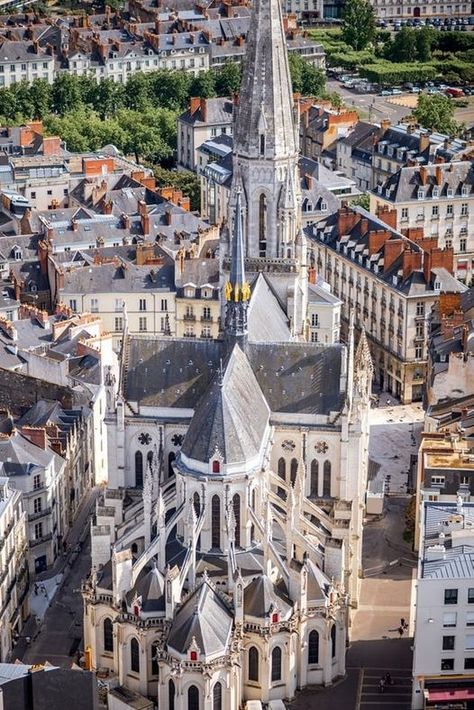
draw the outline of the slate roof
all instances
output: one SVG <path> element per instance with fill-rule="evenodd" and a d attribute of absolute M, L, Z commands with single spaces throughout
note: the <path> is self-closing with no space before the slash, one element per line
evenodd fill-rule
<path fill-rule="evenodd" d="M 164 596 L 165 586 L 164 577 L 155 564 L 151 566 L 146 566 L 140 573 L 134 586 L 130 589 L 126 595 L 127 604 L 130 607 L 134 602 L 137 597 L 141 597 L 141 608 L 143 612 L 165 612 L 165 594 Z"/>
<path fill-rule="evenodd" d="M 152 336 L 135 336 L 128 339 L 126 345 L 124 395 L 127 400 L 151 406 L 188 408 L 194 409 L 219 368 L 220 359 L 225 357 L 225 343 L 221 341 L 209 341 L 183 338 L 162 340 Z M 340 411 L 345 393 L 340 392 L 341 363 L 344 349 L 343 345 L 322 346 L 312 343 L 248 343 L 246 352 L 259 385 L 272 412 L 322 414 Z"/>
<path fill-rule="evenodd" d="M 196 409 L 184 439 L 181 452 L 191 459 L 207 463 L 218 450 L 225 463 L 239 463 L 252 459 L 258 455 L 261 449 L 264 435 L 269 420 L 269 409 L 247 359 L 239 345 L 235 345 L 225 366 L 223 377 L 218 373 Z"/>
<path fill-rule="evenodd" d="M 231 124 L 233 119 L 233 103 L 227 98 L 219 98 L 210 98 L 206 99 L 206 124 Z M 199 107 L 192 115 L 190 109 L 186 110 L 178 119 L 189 124 L 194 124 L 204 122 L 204 118 Z"/>
<path fill-rule="evenodd" d="M 391 202 L 419 201 L 418 192 L 421 187 L 424 191 L 424 199 L 450 199 L 447 193 L 448 189 L 453 189 L 453 198 L 463 196 L 467 199 L 472 196 L 474 189 L 474 166 L 472 161 L 454 161 L 454 162 L 436 165 L 423 166 L 422 170 L 426 170 L 427 176 L 426 186 L 422 184 L 420 173 L 420 167 L 404 167 L 387 179 L 379 189 L 374 190 L 374 194 L 379 195 Z M 438 197 L 434 197 L 433 190 L 437 186 L 435 176 L 438 169 L 442 176 Z M 467 187 L 467 195 L 462 195 L 462 186 Z"/>
<path fill-rule="evenodd" d="M 262 574 L 254 579 L 244 590 L 244 615 L 259 618 L 265 618 L 269 616 L 272 610 L 279 610 L 281 617 L 286 618 L 291 614 L 292 608 L 292 603 L 287 594 L 286 589 L 283 584 L 275 585 L 266 574 Z"/>
<path fill-rule="evenodd" d="M 167 646 L 184 655 L 188 650 L 194 639 L 201 652 L 207 656 L 218 655 L 223 655 L 227 650 L 232 629 L 233 619 L 231 611 L 213 588 L 208 580 L 204 578 L 201 585 L 186 600 L 176 613 L 168 637 Z"/>
<path fill-rule="evenodd" d="M 114 263 L 98 264 L 92 264 L 66 271 L 64 275 L 64 287 L 59 290 L 61 294 L 121 293 L 126 292 L 141 292 L 167 290 L 174 290 L 174 265 L 171 258 L 163 254 L 164 263 L 160 265 L 149 265 L 139 266 L 129 263 L 118 266 Z"/>
<path fill-rule="evenodd" d="M 0 438 L 0 459 L 6 475 L 12 475 L 16 474 L 25 475 L 30 475 L 39 467 L 48 467 L 51 462 L 55 457 L 54 453 L 48 449 L 46 450 L 32 443 L 18 431 L 15 431 L 9 438 Z"/>

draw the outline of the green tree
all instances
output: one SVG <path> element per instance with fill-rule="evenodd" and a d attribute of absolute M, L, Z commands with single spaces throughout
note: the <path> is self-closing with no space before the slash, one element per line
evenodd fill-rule
<path fill-rule="evenodd" d="M 147 74 L 140 72 L 130 75 L 126 85 L 125 95 L 127 108 L 143 111 L 150 105 L 150 92 L 149 90 L 150 84 Z"/>
<path fill-rule="evenodd" d="M 417 48 L 416 33 L 414 29 L 409 27 L 404 27 L 397 32 L 393 41 L 388 49 L 389 53 L 388 58 L 396 62 L 412 62 L 416 60 L 417 56 Z"/>
<path fill-rule="evenodd" d="M 73 75 L 63 73 L 57 76 L 53 82 L 52 91 L 52 110 L 56 113 L 62 115 L 70 111 L 78 109 L 82 102 L 82 98 L 80 81 Z"/>
<path fill-rule="evenodd" d="M 240 65 L 234 62 L 228 61 L 224 65 L 215 75 L 215 90 L 219 96 L 230 96 L 234 93 L 239 92 L 241 81 L 241 70 Z"/>
<path fill-rule="evenodd" d="M 413 112 L 414 117 L 423 127 L 448 134 L 456 134 L 459 130 L 459 126 L 454 119 L 454 106 L 452 102 L 448 97 L 441 94 L 428 95 L 426 94 L 420 94 L 417 107 Z"/>
<path fill-rule="evenodd" d="M 291 52 L 288 56 L 290 73 L 293 91 L 297 93 L 303 93 L 303 69 L 302 64 L 304 60 L 302 60 L 301 56 Z"/>
<path fill-rule="evenodd" d="M 423 27 L 415 32 L 417 55 L 418 61 L 427 62 L 431 60 L 431 53 L 434 37 L 434 33 L 432 29 L 428 27 Z"/>
<path fill-rule="evenodd" d="M 40 79 L 32 82 L 29 91 L 32 107 L 33 105 L 33 118 L 43 119 L 50 112 L 52 96 L 52 87 L 46 80 Z"/>
<path fill-rule="evenodd" d="M 342 18 L 342 39 L 355 50 L 361 50 L 366 48 L 374 40 L 376 33 L 375 15 L 372 7 L 368 0 L 347 0 Z"/>
<path fill-rule="evenodd" d="M 325 89 L 325 75 L 323 71 L 315 67 L 304 59 L 302 59 L 303 64 L 302 67 L 302 94 L 309 96 L 321 96 Z"/>
<path fill-rule="evenodd" d="M 191 96 L 206 98 L 210 98 L 216 96 L 215 77 L 214 72 L 208 70 L 207 72 L 203 72 L 192 78 L 189 90 Z"/>
<path fill-rule="evenodd" d="M 370 207 L 370 196 L 367 192 L 352 199 L 350 202 L 351 207 L 355 207 L 359 206 L 368 211 Z"/>
<path fill-rule="evenodd" d="M 164 108 L 183 110 L 187 105 L 190 95 L 191 75 L 184 71 L 174 71 L 160 70 L 149 75 L 150 77 L 150 96 L 157 105 Z"/>

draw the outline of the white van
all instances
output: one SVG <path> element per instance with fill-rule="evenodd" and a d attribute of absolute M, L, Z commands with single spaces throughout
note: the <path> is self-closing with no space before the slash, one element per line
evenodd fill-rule
<path fill-rule="evenodd" d="M 245 706 L 246 710 L 262 710 L 262 705 L 261 701 L 257 700 L 249 700 L 251 701 L 247 701 Z"/>
<path fill-rule="evenodd" d="M 286 710 L 285 703 L 281 700 L 270 700 L 268 704 L 268 710 Z"/>

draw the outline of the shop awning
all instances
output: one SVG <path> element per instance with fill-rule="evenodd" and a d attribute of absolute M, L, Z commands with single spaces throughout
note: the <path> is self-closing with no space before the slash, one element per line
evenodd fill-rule
<path fill-rule="evenodd" d="M 428 698 L 429 702 L 443 702 L 469 700 L 474 699 L 474 687 L 470 688 L 464 689 L 459 688 L 447 689 L 437 688 L 428 690 Z"/>

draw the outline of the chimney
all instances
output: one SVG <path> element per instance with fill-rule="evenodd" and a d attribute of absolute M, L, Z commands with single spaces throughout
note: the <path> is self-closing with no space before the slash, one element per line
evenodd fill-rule
<path fill-rule="evenodd" d="M 421 185 L 426 186 L 428 182 L 428 171 L 426 166 L 420 166 L 419 171 L 419 176 Z"/>
<path fill-rule="evenodd" d="M 72 231 L 76 232 L 78 228 L 78 223 L 76 219 L 74 217 L 71 221 L 71 227 Z"/>
<path fill-rule="evenodd" d="M 423 268 L 424 278 L 426 283 L 429 284 L 431 280 L 431 253 L 429 252 L 424 252 Z"/>
<path fill-rule="evenodd" d="M 141 223 L 142 231 L 145 236 L 149 235 L 150 231 L 150 218 L 149 216 L 146 212 L 145 214 L 141 214 Z"/>
<path fill-rule="evenodd" d="M 420 134 L 419 141 L 419 153 L 421 153 L 428 149 L 430 145 L 430 134 L 427 132 L 423 132 Z"/>
<path fill-rule="evenodd" d="M 435 171 L 435 177 L 436 185 L 438 186 L 442 186 L 443 172 L 442 168 L 440 164 L 436 164 Z"/>
<path fill-rule="evenodd" d="M 404 246 L 403 240 L 398 238 L 390 239 L 385 241 L 384 248 L 384 273 L 388 270 L 402 253 Z"/>
<path fill-rule="evenodd" d="M 377 217 L 386 224 L 390 227 L 395 230 L 397 229 L 397 213 L 395 209 L 391 210 L 388 205 L 379 205 L 376 212 Z"/>
<path fill-rule="evenodd" d="M 139 200 L 138 203 L 138 214 L 142 217 L 147 215 L 147 209 L 146 202 L 143 200 Z"/>
<path fill-rule="evenodd" d="M 22 434 L 34 444 L 44 450 L 48 449 L 47 448 L 47 434 L 45 429 L 40 427 L 29 427 L 25 426 L 20 429 Z"/>
<path fill-rule="evenodd" d="M 130 228 L 130 216 L 125 213 L 121 215 L 121 219 L 122 227 L 127 230 L 131 229 Z"/>
<path fill-rule="evenodd" d="M 172 221 L 172 214 L 171 210 L 165 210 L 165 221 L 168 226 L 171 225 Z"/>
<path fill-rule="evenodd" d="M 422 263 L 423 251 L 413 251 L 410 249 L 406 249 L 403 253 L 402 272 L 403 270 L 403 280 L 405 280 L 415 271 L 422 268 Z"/>
<path fill-rule="evenodd" d="M 201 118 L 202 122 L 207 122 L 207 101 L 205 98 L 201 98 L 200 101 Z"/>
<path fill-rule="evenodd" d="M 192 117 L 200 107 L 200 105 L 201 101 L 199 97 L 192 97 L 190 101 L 190 113 Z"/>
<path fill-rule="evenodd" d="M 338 211 L 337 220 L 337 224 L 338 238 L 346 234 L 350 233 L 355 226 L 361 220 L 361 216 L 359 213 L 348 207 L 341 207 Z"/>
<path fill-rule="evenodd" d="M 369 257 L 380 251 L 387 240 L 390 239 L 390 232 L 387 230 L 370 230 L 368 237 L 368 241 Z"/>
<path fill-rule="evenodd" d="M 308 282 L 311 284 L 316 284 L 316 271 L 314 267 L 309 267 L 308 272 Z"/>
<path fill-rule="evenodd" d="M 380 126 L 381 132 L 384 133 L 390 128 L 391 124 L 391 123 L 390 119 L 382 119 Z"/>

